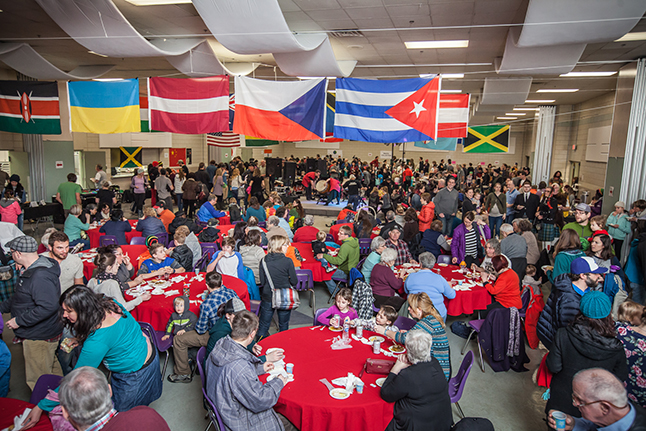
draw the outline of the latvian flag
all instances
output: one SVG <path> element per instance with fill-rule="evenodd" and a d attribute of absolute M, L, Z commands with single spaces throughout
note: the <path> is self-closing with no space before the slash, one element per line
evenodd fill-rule
<path fill-rule="evenodd" d="M 148 79 L 148 93 L 150 129 L 161 131 L 184 134 L 203 134 L 212 132 L 229 130 L 229 77 L 224 75 L 205 78 L 192 78 L 186 79 L 153 77 Z"/>
<path fill-rule="evenodd" d="M 58 87 L 56 82 L 4 81 L 0 81 L 0 130 L 10 132 L 26 134 L 61 134 Z"/>
<path fill-rule="evenodd" d="M 241 146 L 241 142 L 240 135 L 236 133 L 226 131 L 224 132 L 220 132 L 210 133 L 206 134 L 207 145 L 221 147 L 237 147 Z"/>

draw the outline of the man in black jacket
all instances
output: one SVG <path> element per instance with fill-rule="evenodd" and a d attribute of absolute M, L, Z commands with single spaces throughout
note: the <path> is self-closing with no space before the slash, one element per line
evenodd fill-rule
<path fill-rule="evenodd" d="M 535 194 L 531 193 L 531 182 L 526 180 L 523 184 L 521 191 L 517 196 L 514 203 L 513 208 L 515 210 L 515 214 L 514 218 L 526 218 L 533 222 L 536 216 L 536 212 L 540 203 L 539 197 Z"/>
<path fill-rule="evenodd" d="M 22 340 L 27 384 L 33 390 L 37 380 L 42 374 L 52 374 L 63 375 L 56 353 L 63 327 L 58 317 L 60 290 L 60 267 L 56 261 L 46 256 L 39 256 L 37 252 L 38 244 L 34 238 L 27 236 L 19 236 L 5 245 L 11 250 L 12 258 L 21 269 L 20 276 L 16 284 L 14 296 L 0 304 L 0 313 L 11 312 L 12 318 L 5 324 L 13 330 L 16 337 Z"/>
<path fill-rule="evenodd" d="M 623 383 L 609 371 L 599 368 L 592 368 L 577 372 L 572 382 L 572 399 L 574 404 L 580 411 L 582 418 L 576 418 L 566 415 L 566 430 L 578 429 L 584 431 L 602 429 L 612 429 L 618 431 L 646 431 L 646 413 L 642 407 L 629 402 Z M 550 410 L 548 414 L 548 425 L 556 430 L 556 423 L 552 415 L 556 410 Z"/>
<path fill-rule="evenodd" d="M 168 231 L 170 235 L 174 235 L 178 227 L 183 225 L 187 226 L 190 231 L 196 234 L 200 232 L 200 227 L 198 227 L 194 221 L 188 218 L 183 210 L 179 210 L 175 213 L 175 217 L 173 220 L 168 226 Z"/>
<path fill-rule="evenodd" d="M 350 175 L 349 180 L 343 184 L 343 187 L 346 192 L 348 196 L 348 205 L 351 205 L 353 210 L 356 211 L 357 207 L 361 200 L 359 195 L 359 191 L 361 186 L 360 184 L 356 179 L 354 175 Z"/>

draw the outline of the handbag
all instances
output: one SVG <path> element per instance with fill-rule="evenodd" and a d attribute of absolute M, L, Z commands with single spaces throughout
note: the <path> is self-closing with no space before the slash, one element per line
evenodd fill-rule
<path fill-rule="evenodd" d="M 364 373 L 371 374 L 389 374 L 391 369 L 394 365 L 396 361 L 393 360 L 383 359 L 367 358 L 363 369 L 359 375 L 360 379 Z"/>
<path fill-rule="evenodd" d="M 300 302 L 298 292 L 290 286 L 287 288 L 280 288 L 276 289 L 266 264 L 265 259 L 262 259 L 263 268 L 272 291 L 272 308 L 280 310 L 290 310 L 300 307 Z"/>

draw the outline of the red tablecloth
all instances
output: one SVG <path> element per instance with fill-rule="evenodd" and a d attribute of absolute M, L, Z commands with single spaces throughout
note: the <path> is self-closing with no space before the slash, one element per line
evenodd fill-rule
<path fill-rule="evenodd" d="M 13 424 L 15 416 L 21 415 L 26 408 L 34 408 L 35 406 L 27 402 L 10 398 L 0 398 L 0 429 L 4 429 Z M 50 431 L 53 429 L 47 414 L 43 414 L 37 424 L 31 429 L 35 431 Z"/>
<path fill-rule="evenodd" d="M 225 225 L 225 224 L 227 225 L 231 224 L 230 217 L 228 212 L 225 212 L 228 214 L 225 216 L 221 217 L 218 219 L 220 224 Z"/>
<path fill-rule="evenodd" d="M 124 245 L 121 246 L 123 253 L 127 255 L 131 258 L 131 262 L 135 269 L 135 275 L 139 267 L 138 256 L 148 251 L 146 245 Z M 95 269 L 96 268 L 93 262 L 94 257 L 85 257 L 90 253 L 94 253 L 97 251 L 95 249 L 91 249 L 84 253 L 78 253 L 78 255 L 83 261 L 83 272 L 85 277 L 89 280 L 92 276 Z"/>
<path fill-rule="evenodd" d="M 331 280 L 333 272 L 327 273 L 319 261 L 317 261 L 314 257 L 311 243 L 292 243 L 292 246 L 299 250 L 302 258 L 304 259 L 301 263 L 301 269 L 307 269 L 312 270 L 313 276 L 313 281 L 320 282 Z"/>
<path fill-rule="evenodd" d="M 90 241 L 90 247 L 93 248 L 99 247 L 99 240 L 100 236 L 105 235 L 105 234 L 99 232 L 100 227 L 96 227 L 87 231 L 88 237 Z M 132 228 L 132 232 L 126 232 L 125 235 L 128 245 L 133 237 L 141 237 L 142 233 L 135 230 L 136 228 L 135 224 L 136 224 L 138 220 L 128 220 Z"/>
<path fill-rule="evenodd" d="M 380 388 L 369 386 L 379 378 L 387 376 L 375 374 L 364 374 L 362 379 L 365 384 L 363 394 L 354 393 L 344 401 L 331 398 L 328 389 L 318 380 L 325 378 L 330 382 L 334 379 L 347 376 L 348 372 L 358 375 L 361 371 L 367 358 L 391 359 L 382 354 L 376 355 L 372 353 L 372 347 L 352 339 L 352 349 L 334 350 L 330 349 L 331 339 L 340 334 L 331 331 L 326 327 L 322 330 L 305 327 L 281 332 L 271 336 L 260 343 L 264 349 L 278 347 L 285 349 L 285 362 L 294 364 L 294 381 L 289 383 L 283 389 L 274 410 L 286 416 L 300 431 L 379 430 L 385 429 L 393 417 L 393 405 L 382 400 L 379 394 Z M 381 344 L 386 348 L 393 344 L 388 340 Z M 364 331 L 364 337 L 375 334 L 368 331 Z"/>
<path fill-rule="evenodd" d="M 173 311 L 173 301 L 175 297 L 183 294 L 184 283 L 196 274 L 188 271 L 187 273 L 177 274 L 188 276 L 185 280 L 177 283 L 165 289 L 167 291 L 176 289 L 180 294 L 168 297 L 164 295 L 153 295 L 151 299 L 142 303 L 133 309 L 131 313 L 136 320 L 150 323 L 155 329 L 161 331 L 165 330 L 168 320 Z M 247 285 L 241 280 L 232 276 L 223 275 L 222 277 L 224 286 L 235 291 L 240 299 L 244 302 L 247 309 L 251 308 Z M 199 316 L 201 300 L 196 296 L 206 291 L 206 286 L 205 281 L 192 281 L 190 288 L 190 310 Z M 130 300 L 134 298 L 125 293 L 126 300 Z M 199 301 L 199 304 L 194 301 Z"/>
<path fill-rule="evenodd" d="M 354 224 L 348 223 L 343 223 L 341 224 L 336 224 L 331 226 L 330 229 L 329 233 L 334 237 L 334 241 L 338 244 L 341 244 L 341 242 L 338 238 L 338 233 L 341 226 L 349 226 L 351 230 L 353 238 L 354 237 L 356 236 L 354 232 L 353 225 Z"/>

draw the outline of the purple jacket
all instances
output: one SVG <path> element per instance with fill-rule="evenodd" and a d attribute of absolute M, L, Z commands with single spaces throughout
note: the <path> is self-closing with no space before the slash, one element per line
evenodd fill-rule
<path fill-rule="evenodd" d="M 466 246 L 465 239 L 466 228 L 463 223 L 454 229 L 451 245 L 451 251 L 452 257 L 458 257 L 458 263 L 463 261 L 465 257 L 465 250 Z M 489 226 L 485 225 L 481 227 L 484 232 L 485 238 L 487 240 L 491 238 L 491 235 Z M 475 224 L 474 224 L 478 242 L 478 246 L 479 250 L 482 247 L 480 241 L 480 228 Z"/>

